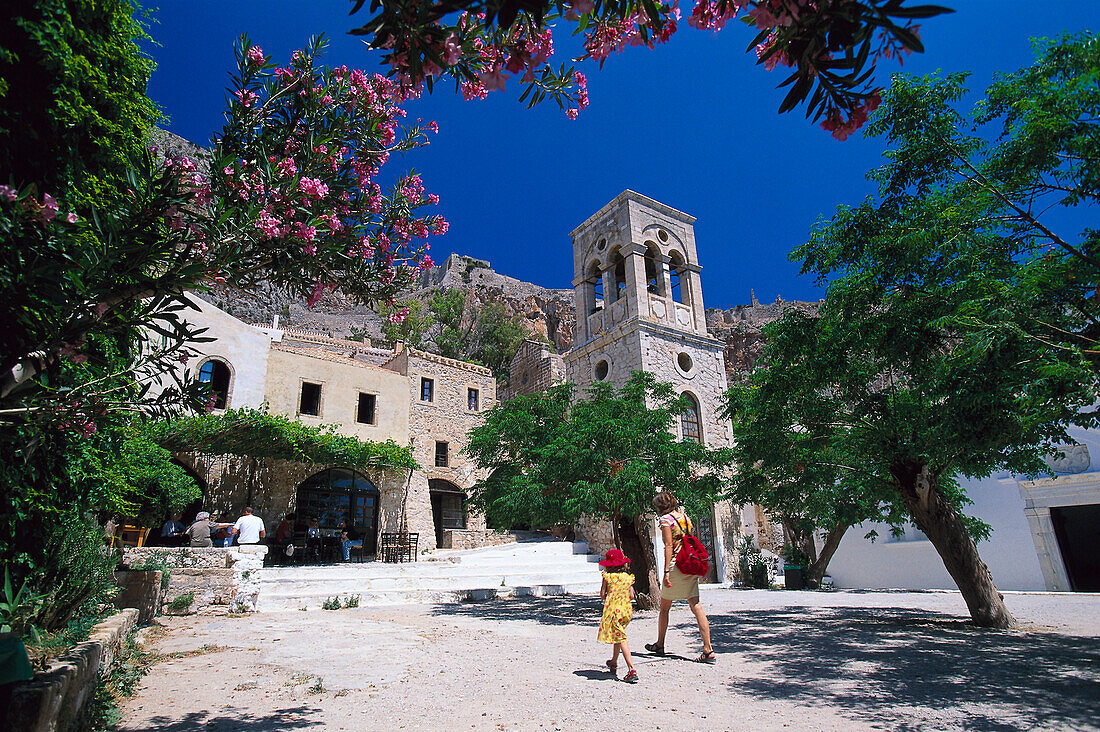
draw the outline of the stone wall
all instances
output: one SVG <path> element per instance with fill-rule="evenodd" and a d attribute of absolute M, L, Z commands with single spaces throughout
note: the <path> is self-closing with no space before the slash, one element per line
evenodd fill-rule
<path fill-rule="evenodd" d="M 565 381 L 566 376 L 564 360 L 562 356 L 551 351 L 549 344 L 531 340 L 524 340 L 510 364 L 508 385 L 502 389 L 499 395 L 501 401 L 506 401 L 520 395 L 529 395 L 539 393 Z"/>
<path fill-rule="evenodd" d="M 258 584 L 267 547 L 260 545 L 255 547 L 209 548 L 127 548 L 124 552 L 122 564 L 130 568 L 157 565 L 168 566 L 169 586 L 162 596 L 161 611 L 170 614 L 191 614 L 218 615 L 255 611 L 258 594 Z M 172 604 L 190 593 L 192 599 L 189 605 L 172 609 Z"/>
<path fill-rule="evenodd" d="M 78 644 L 52 662 L 46 670 L 35 674 L 33 679 L 4 686 L 0 692 L 0 729 L 22 732 L 52 732 L 69 729 L 77 726 L 86 704 L 92 697 L 101 677 L 111 670 L 122 643 L 134 629 L 138 616 L 138 609 L 126 609 L 96 625 L 87 640 Z"/>
<path fill-rule="evenodd" d="M 516 535 L 486 529 L 472 530 L 452 530 L 443 531 L 443 545 L 439 548 L 459 550 L 503 545 L 517 542 Z"/>
<path fill-rule="evenodd" d="M 389 365 L 407 376 L 410 402 L 409 432 L 414 458 L 422 468 L 411 476 L 405 508 L 409 530 L 419 532 L 419 551 L 436 548 L 435 520 L 432 514 L 431 493 L 432 481 L 441 481 L 466 494 L 474 484 L 486 476 L 464 454 L 468 431 L 482 423 L 482 413 L 496 404 L 496 382 L 490 369 L 445 358 L 410 348 L 405 350 Z M 485 528 L 483 517 L 471 513 L 467 515 L 467 529 L 478 530 Z M 446 465 L 437 465 L 437 443 L 446 443 Z M 422 399 L 423 378 L 432 380 L 431 399 Z M 469 389 L 478 390 L 477 410 L 470 409 Z"/>

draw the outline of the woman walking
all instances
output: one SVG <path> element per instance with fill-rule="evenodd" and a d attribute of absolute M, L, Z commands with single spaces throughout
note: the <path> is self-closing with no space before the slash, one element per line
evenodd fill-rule
<path fill-rule="evenodd" d="M 716 659 L 711 643 L 709 622 L 699 600 L 699 576 L 682 573 L 675 565 L 675 559 L 682 546 L 683 536 L 692 530 L 691 521 L 682 510 L 676 497 L 668 492 L 662 492 L 653 498 L 653 506 L 659 516 L 659 523 L 664 546 L 664 568 L 658 626 L 658 637 L 655 643 L 646 644 L 644 648 L 657 655 L 665 655 L 665 641 L 669 620 L 669 612 L 674 601 L 686 600 L 697 621 L 703 645 L 703 653 L 694 660 L 701 663 L 714 663 Z"/>

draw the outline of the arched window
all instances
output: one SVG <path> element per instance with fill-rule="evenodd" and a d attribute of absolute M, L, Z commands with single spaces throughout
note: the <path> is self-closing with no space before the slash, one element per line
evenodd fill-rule
<path fill-rule="evenodd" d="M 685 263 L 682 257 L 679 253 L 674 251 L 671 255 L 670 268 L 671 290 L 671 296 L 674 301 L 681 303 L 685 303 L 684 294 L 681 285 L 682 276 L 686 273 Z"/>
<path fill-rule="evenodd" d="M 330 468 L 315 474 L 299 485 L 297 493 L 297 512 L 299 521 L 307 524 L 311 518 L 318 518 L 321 530 L 336 530 L 341 520 L 346 521 L 349 528 L 363 540 L 364 552 L 369 555 L 376 553 L 376 540 L 379 505 L 379 491 L 366 476 L 356 471 L 340 468 Z"/>
<path fill-rule="evenodd" d="M 604 306 L 604 297 L 602 272 L 598 262 L 593 262 L 589 268 L 588 277 L 593 289 L 592 292 L 591 309 L 590 314 L 602 309 Z"/>
<path fill-rule="evenodd" d="M 681 426 L 682 438 L 685 440 L 690 440 L 698 443 L 702 441 L 701 423 L 699 405 L 697 399 L 691 394 L 686 392 L 681 395 L 685 403 L 684 409 L 681 415 Z"/>
<path fill-rule="evenodd" d="M 612 260 L 613 284 L 614 287 L 613 301 L 617 301 L 625 297 L 626 288 L 625 261 L 619 249 L 617 248 L 613 251 Z"/>
<path fill-rule="evenodd" d="M 228 404 L 229 389 L 231 374 L 229 367 L 225 362 L 217 359 L 209 359 L 200 368 L 198 377 L 200 383 L 208 384 L 213 399 L 212 408 L 217 409 L 226 409 Z"/>
<path fill-rule="evenodd" d="M 661 294 L 660 260 L 660 253 L 656 246 L 653 242 L 647 242 L 647 250 L 645 256 L 645 273 L 647 285 L 647 293 L 657 295 Z"/>

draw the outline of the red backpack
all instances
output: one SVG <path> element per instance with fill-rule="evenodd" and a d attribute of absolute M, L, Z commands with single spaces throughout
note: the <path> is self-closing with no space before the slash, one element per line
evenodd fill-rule
<path fill-rule="evenodd" d="M 677 523 L 683 532 L 681 550 L 676 554 L 675 565 L 680 572 L 687 575 L 703 576 L 707 574 L 709 567 L 709 555 L 703 544 L 690 530 L 690 524 L 686 529 L 677 517 Z"/>

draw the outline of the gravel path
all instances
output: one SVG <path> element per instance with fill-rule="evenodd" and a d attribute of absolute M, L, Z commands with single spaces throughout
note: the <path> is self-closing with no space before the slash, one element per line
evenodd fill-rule
<path fill-rule="evenodd" d="M 274 732 L 284 730 L 494 729 L 831 730 L 895 729 L 922 730 L 1100 729 L 1100 595 L 1008 594 L 1006 601 L 1022 627 L 1010 632 L 981 631 L 965 624 L 965 607 L 958 593 L 844 592 L 830 593 L 704 589 L 703 600 L 711 620 L 718 663 L 712 667 L 690 662 L 700 649 L 692 618 L 683 604 L 674 605 L 666 658 L 651 656 L 641 647 L 656 635 L 656 613 L 637 611 L 629 632 L 641 683 L 620 683 L 603 669 L 610 648 L 595 641 L 600 609 L 598 598 L 577 596 L 449 605 L 268 613 L 236 618 L 164 618 L 169 631 L 155 643 L 162 653 L 175 655 L 155 665 L 126 709 L 121 730 Z"/>

